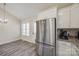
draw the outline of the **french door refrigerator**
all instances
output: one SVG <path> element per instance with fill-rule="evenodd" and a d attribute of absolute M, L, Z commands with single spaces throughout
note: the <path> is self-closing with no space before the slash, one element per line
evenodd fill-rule
<path fill-rule="evenodd" d="M 36 24 L 36 49 L 37 55 L 42 56 L 55 56 L 56 54 L 56 18 L 49 18 L 51 19 L 46 19 L 37 21 Z"/>

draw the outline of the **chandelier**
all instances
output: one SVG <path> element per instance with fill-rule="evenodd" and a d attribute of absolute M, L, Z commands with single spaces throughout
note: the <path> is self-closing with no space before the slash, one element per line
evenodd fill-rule
<path fill-rule="evenodd" d="M 8 19 L 6 17 L 6 3 L 3 3 L 3 15 L 0 19 L 0 23 L 4 23 L 4 24 L 8 22 Z"/>

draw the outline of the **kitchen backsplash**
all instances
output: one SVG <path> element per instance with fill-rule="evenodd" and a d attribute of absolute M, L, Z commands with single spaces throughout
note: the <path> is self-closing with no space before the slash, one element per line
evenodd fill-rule
<path fill-rule="evenodd" d="M 65 36 L 69 37 L 67 38 L 72 38 L 79 39 L 79 29 L 58 29 L 57 32 L 59 39 L 61 34 L 62 34 L 62 37 Z M 67 33 L 61 33 L 65 31 Z M 64 39 L 64 38 L 63 37 L 63 39 Z"/>

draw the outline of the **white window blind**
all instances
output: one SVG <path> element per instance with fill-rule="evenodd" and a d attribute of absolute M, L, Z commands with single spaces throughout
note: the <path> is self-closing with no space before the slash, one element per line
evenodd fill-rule
<path fill-rule="evenodd" d="M 30 24 L 29 23 L 25 23 L 23 24 L 22 25 L 22 35 L 29 36 L 30 34 Z"/>
<path fill-rule="evenodd" d="M 25 32 L 25 28 L 26 26 L 25 25 L 27 24 L 22 24 L 22 35 L 23 35 L 27 34 Z"/>
<path fill-rule="evenodd" d="M 36 21 L 34 24 L 34 34 L 36 34 Z"/>
<path fill-rule="evenodd" d="M 29 36 L 30 34 L 30 28 L 29 23 L 26 23 L 26 35 Z"/>

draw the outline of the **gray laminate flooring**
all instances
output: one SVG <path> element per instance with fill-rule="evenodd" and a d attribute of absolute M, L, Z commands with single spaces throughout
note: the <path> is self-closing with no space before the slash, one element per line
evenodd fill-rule
<path fill-rule="evenodd" d="M 35 56 L 36 55 L 35 48 L 35 44 L 30 43 L 26 41 L 19 40 L 14 42 L 13 42 L 1 45 L 0 46 L 0 56 Z"/>

